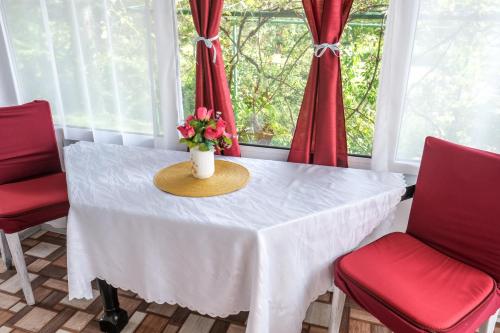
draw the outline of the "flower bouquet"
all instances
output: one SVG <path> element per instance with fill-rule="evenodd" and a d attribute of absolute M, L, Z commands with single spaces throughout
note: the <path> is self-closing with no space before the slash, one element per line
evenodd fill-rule
<path fill-rule="evenodd" d="M 215 170 L 214 153 L 230 148 L 232 144 L 231 135 L 226 132 L 226 122 L 222 119 L 220 111 L 214 114 L 214 110 L 209 110 L 205 107 L 200 107 L 196 109 L 195 114 L 188 117 L 183 124 L 177 127 L 182 136 L 180 142 L 185 144 L 190 148 L 192 167 L 192 173 L 194 177 L 202 179 L 211 177 Z"/>

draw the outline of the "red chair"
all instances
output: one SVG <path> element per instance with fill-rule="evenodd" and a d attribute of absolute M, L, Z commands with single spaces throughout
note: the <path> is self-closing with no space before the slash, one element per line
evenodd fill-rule
<path fill-rule="evenodd" d="M 338 259 L 335 263 L 335 284 L 348 295 L 393 331 L 399 333 L 422 332 L 473 332 L 490 317 L 494 315 L 480 330 L 493 332 L 497 311 L 500 305 L 500 155 L 461 146 L 430 137 L 426 141 L 408 226 L 407 233 L 392 233 Z"/>
<path fill-rule="evenodd" d="M 45 101 L 36 101 L 19 106 L 0 108 L 0 228 L 5 234 L 27 303 L 31 306 L 35 302 L 19 238 L 18 232 L 36 225 L 66 216 L 69 209 L 65 176 L 61 168 L 49 103 Z"/>

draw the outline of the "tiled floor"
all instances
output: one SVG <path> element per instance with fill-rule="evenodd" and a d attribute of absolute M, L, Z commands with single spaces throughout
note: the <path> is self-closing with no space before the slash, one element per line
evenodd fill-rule
<path fill-rule="evenodd" d="M 50 232 L 40 232 L 22 242 L 29 271 L 33 280 L 32 284 L 37 304 L 33 307 L 25 305 L 20 287 L 14 271 L 5 271 L 0 274 L 0 333 L 40 332 L 49 333 L 87 332 L 92 333 L 100 332 L 97 320 L 101 314 L 102 306 L 96 289 L 94 300 L 69 301 L 67 296 L 65 236 Z M 147 303 L 131 292 L 119 291 L 120 304 L 129 314 L 129 323 L 123 333 L 243 333 L 247 312 L 224 319 L 204 316 L 175 305 Z M 348 300 L 344 313 L 341 331 L 345 333 L 349 332 L 364 333 L 379 333 L 390 332 L 373 317 Z M 325 294 L 311 305 L 303 325 L 302 333 L 327 333 L 330 308 L 330 294 Z M 499 327 L 494 333 L 500 333 Z"/>

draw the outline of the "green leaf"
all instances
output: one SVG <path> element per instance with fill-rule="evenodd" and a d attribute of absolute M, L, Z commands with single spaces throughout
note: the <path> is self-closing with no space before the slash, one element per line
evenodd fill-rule
<path fill-rule="evenodd" d="M 179 141 L 180 143 L 185 144 L 190 148 L 192 148 L 196 146 L 196 143 L 192 142 L 192 140 L 191 139 L 181 138 Z"/>
<path fill-rule="evenodd" d="M 201 121 L 197 120 L 192 120 L 190 123 L 190 124 L 197 132 L 201 129 L 203 128 L 203 123 Z"/>
<path fill-rule="evenodd" d="M 212 119 L 210 119 L 207 124 L 207 127 L 210 127 L 215 128 L 216 126 L 216 121 Z"/>
<path fill-rule="evenodd" d="M 212 140 L 207 140 L 205 143 L 208 149 L 209 150 L 213 149 L 216 144 L 216 142 Z"/>
<path fill-rule="evenodd" d="M 201 143 L 199 146 L 199 150 L 202 151 L 206 152 L 210 150 L 206 143 Z"/>
<path fill-rule="evenodd" d="M 201 143 L 203 142 L 203 138 L 201 134 L 202 133 L 198 133 L 194 136 L 192 141 L 195 143 Z"/>

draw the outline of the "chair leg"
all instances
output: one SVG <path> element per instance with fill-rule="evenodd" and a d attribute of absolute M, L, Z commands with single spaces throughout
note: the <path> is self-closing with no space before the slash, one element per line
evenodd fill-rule
<path fill-rule="evenodd" d="M 346 296 L 340 289 L 335 286 L 334 287 L 332 299 L 332 304 L 330 321 L 328 333 L 338 333 L 341 325 L 342 317 Z"/>
<path fill-rule="evenodd" d="M 499 310 L 493 315 L 480 327 L 479 332 L 480 333 L 493 333 L 494 331 L 497 320 L 500 310 Z"/>
<path fill-rule="evenodd" d="M 5 265 L 7 270 L 11 270 L 13 268 L 12 263 L 12 258 L 4 231 L 0 229 L 0 248 L 2 259 Z"/>
<path fill-rule="evenodd" d="M 18 233 L 13 233 L 11 234 L 6 234 L 6 238 L 11 252 L 13 261 L 18 275 L 26 301 L 27 305 L 34 305 L 35 301 L 32 289 L 31 284 L 25 262 L 20 240 Z"/>

